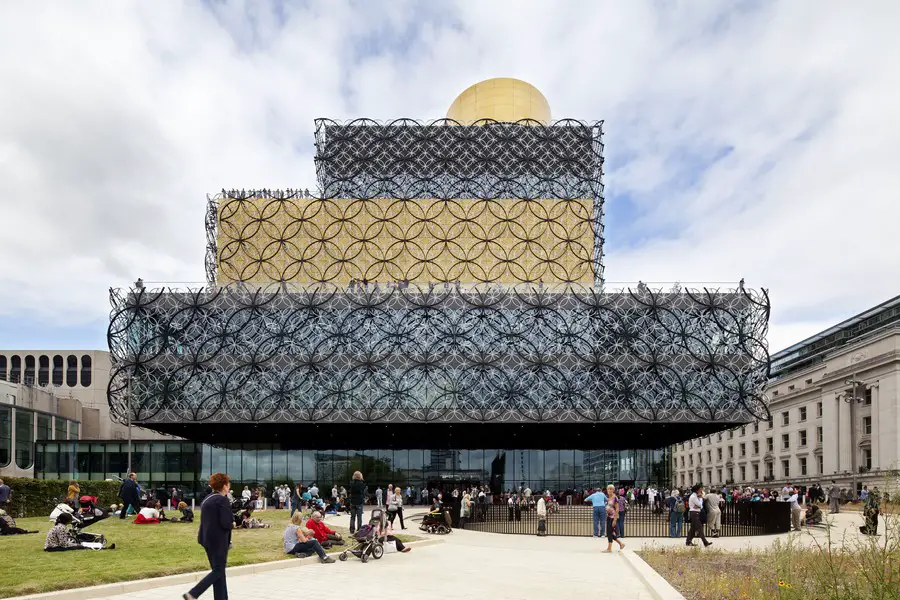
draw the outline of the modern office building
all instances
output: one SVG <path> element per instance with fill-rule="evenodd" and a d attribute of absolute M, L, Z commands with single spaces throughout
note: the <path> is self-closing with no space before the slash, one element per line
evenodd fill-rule
<path fill-rule="evenodd" d="M 789 482 L 807 486 L 816 483 L 829 484 L 832 479 L 845 488 L 898 486 L 900 476 L 900 295 L 773 355 L 771 373 L 767 388 L 771 415 L 768 419 L 679 443 L 673 450 L 676 484 L 687 485 L 698 481 L 713 485 L 728 484 L 780 487 Z"/>
<path fill-rule="evenodd" d="M 728 288 L 646 284 L 609 288 L 603 278 L 603 123 L 551 119 L 549 103 L 535 87 L 514 79 L 493 79 L 469 87 L 452 104 L 446 118 L 431 122 L 316 121 L 316 190 L 227 190 L 208 198 L 206 283 L 178 289 L 143 284 L 111 291 L 109 404 L 114 418 L 191 441 L 146 445 L 135 460 L 140 478 L 155 482 L 195 484 L 211 471 L 224 470 L 240 481 L 346 481 L 353 469 L 362 469 L 371 484 L 445 485 L 478 481 L 499 490 L 524 483 L 535 489 L 585 487 L 620 481 L 663 482 L 669 478 L 667 447 L 676 442 L 768 417 L 762 394 L 770 361 L 765 343 L 769 307 L 767 295 L 736 284 Z M 97 446 L 76 461 L 102 472 L 120 463 L 121 449 Z"/>

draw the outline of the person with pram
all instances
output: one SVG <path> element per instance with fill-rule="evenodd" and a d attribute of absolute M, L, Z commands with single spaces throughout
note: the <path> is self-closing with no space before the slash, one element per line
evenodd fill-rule
<path fill-rule="evenodd" d="M 45 540 L 44 551 L 49 552 L 92 549 L 94 550 L 115 549 L 116 545 L 112 543 L 109 547 L 105 547 L 105 538 L 101 535 L 77 532 L 78 522 L 71 512 L 62 512 L 57 516 L 54 526 L 49 530 Z"/>
<path fill-rule="evenodd" d="M 335 563 L 334 559 L 327 556 L 321 544 L 315 539 L 313 531 L 302 527 L 303 517 L 300 512 L 296 512 L 291 517 L 291 523 L 286 528 L 283 536 L 284 550 L 286 554 L 290 554 L 300 558 L 308 557 L 313 552 L 319 556 L 320 562 L 325 563 Z"/>

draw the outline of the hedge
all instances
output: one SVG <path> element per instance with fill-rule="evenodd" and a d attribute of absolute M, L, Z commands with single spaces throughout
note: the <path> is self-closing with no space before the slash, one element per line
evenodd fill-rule
<path fill-rule="evenodd" d="M 69 480 L 43 480 L 27 478 L 17 478 L 3 477 L 4 482 L 11 488 L 12 493 L 10 501 L 5 509 L 16 518 L 42 516 L 49 516 L 60 498 L 64 498 L 69 484 Z M 98 496 L 100 505 L 108 507 L 112 504 L 121 502 L 118 497 L 120 482 L 116 481 L 78 481 L 82 495 Z"/>

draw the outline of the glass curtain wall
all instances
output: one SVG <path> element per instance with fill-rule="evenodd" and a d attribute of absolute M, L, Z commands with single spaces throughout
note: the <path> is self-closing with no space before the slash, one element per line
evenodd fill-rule
<path fill-rule="evenodd" d="M 344 450 L 284 450 L 269 444 L 256 444 L 225 448 L 193 443 L 161 442 L 140 442 L 133 445 L 133 468 L 142 484 L 154 488 L 180 487 L 185 491 L 201 491 L 212 472 L 225 472 L 231 476 L 236 486 L 265 484 L 267 488 L 284 483 L 309 485 L 316 483 L 320 489 L 330 489 L 333 484 L 346 486 L 356 469 L 363 473 L 371 491 L 392 484 L 419 490 L 423 488 L 450 488 L 463 485 L 488 485 L 496 493 L 524 486 L 536 490 L 581 490 L 603 486 L 609 483 L 639 485 L 650 483 L 663 485 L 669 481 L 668 450 L 540 450 L 518 449 L 450 450 L 386 449 Z M 37 477 L 47 479 L 102 479 L 125 476 L 127 468 L 127 444 L 116 442 L 43 442 L 37 444 L 38 464 Z"/>

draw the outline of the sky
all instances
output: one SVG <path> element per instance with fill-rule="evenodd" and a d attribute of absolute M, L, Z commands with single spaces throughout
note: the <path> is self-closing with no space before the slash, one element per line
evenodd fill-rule
<path fill-rule="evenodd" d="M 0 2 L 0 313 L 0 349 L 105 349 L 110 287 L 127 286 L 139 276 L 149 282 L 203 282 L 205 195 L 226 188 L 314 188 L 313 118 L 440 118 L 460 91 L 488 77 L 515 77 L 532 83 L 547 96 L 554 116 L 604 121 L 606 166 L 606 274 L 608 282 L 737 282 L 770 290 L 772 309 L 768 346 L 774 352 L 900 293 L 900 117 L 900 36 L 892 35 L 900 18 L 900 2 L 889 0 L 795 2 L 688 0 L 558 2 L 317 0 L 295 2 L 224 0 L 147 2 Z"/>

